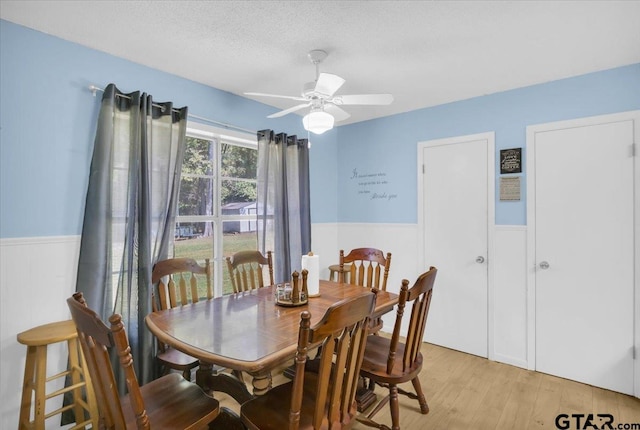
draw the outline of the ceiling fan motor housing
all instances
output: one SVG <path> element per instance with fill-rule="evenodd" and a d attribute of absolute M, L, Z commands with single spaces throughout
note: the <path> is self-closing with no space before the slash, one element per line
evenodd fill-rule
<path fill-rule="evenodd" d="M 303 87 L 302 96 L 306 99 L 310 100 L 329 97 L 329 95 L 323 94 L 319 92 L 316 91 L 316 82 L 308 82 L 303 85 Z"/>

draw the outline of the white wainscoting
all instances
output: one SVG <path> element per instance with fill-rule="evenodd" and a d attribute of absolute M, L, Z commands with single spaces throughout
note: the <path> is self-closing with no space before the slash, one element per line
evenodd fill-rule
<path fill-rule="evenodd" d="M 2 399 L 0 425 L 4 429 L 17 428 L 26 354 L 26 346 L 18 343 L 16 337 L 18 333 L 36 326 L 51 322 L 69 319 L 70 315 L 65 301 L 75 290 L 77 264 L 80 240 L 78 236 L 7 239 L 0 240 L 0 313 L 1 317 L 0 332 L 1 339 L 0 356 L 0 373 L 2 380 L 0 395 Z M 49 348 L 47 368 L 49 374 L 57 373 L 66 368 L 66 344 L 60 343 Z M 47 421 L 47 428 L 59 428 L 59 416 Z M 62 398 L 47 403 L 47 412 L 60 406 Z M 50 384 L 47 391 L 58 388 Z"/>
<path fill-rule="evenodd" d="M 499 225 L 494 227 L 493 274 L 493 306 L 489 318 L 493 318 L 492 331 L 493 349 L 489 355 L 496 361 L 521 367 L 527 368 L 527 312 L 526 243 L 526 226 L 511 226 Z M 420 267 L 419 255 L 420 237 L 417 224 L 372 224 L 340 223 L 338 224 L 315 224 L 312 228 L 312 241 L 314 249 L 321 256 L 322 276 L 328 278 L 328 265 L 337 263 L 339 249 L 349 250 L 358 247 L 374 247 L 393 254 L 388 284 L 388 291 L 397 292 L 404 277 L 412 283 L 428 267 Z M 386 314 L 385 319 L 385 328 L 392 328 L 395 314 Z"/>
<path fill-rule="evenodd" d="M 311 233 L 312 237 L 311 242 L 312 252 L 319 256 L 320 274 L 320 279 L 328 279 L 329 275 L 328 266 L 339 263 L 338 232 L 338 224 L 334 223 L 316 223 L 311 225 Z"/>
<path fill-rule="evenodd" d="M 312 227 L 312 242 L 314 249 L 322 249 L 321 260 L 321 265 L 326 271 L 320 272 L 324 279 L 328 279 L 329 273 L 327 266 L 339 263 L 339 250 L 343 249 L 347 254 L 352 248 L 368 247 L 381 249 L 385 253 L 392 252 L 391 267 L 387 284 L 387 290 L 396 293 L 400 290 L 402 279 L 408 279 L 411 286 L 418 276 L 429 268 L 419 268 L 418 249 L 418 228 L 416 224 L 380 224 L 340 223 L 338 224 L 317 224 Z M 389 313 L 383 316 L 384 326 L 383 331 L 391 330 L 395 320 L 395 313 Z M 321 230 L 318 226 L 323 226 Z"/>
<path fill-rule="evenodd" d="M 70 318 L 65 301 L 74 291 L 80 240 L 79 236 L 8 239 L 0 239 L 0 325 L 1 345 L 0 349 L 2 386 L 0 390 L 2 400 L 0 428 L 17 428 L 26 347 L 16 341 L 16 334 L 37 325 Z M 494 267 L 493 322 L 493 357 L 497 361 L 521 367 L 527 367 L 526 306 L 526 226 L 495 226 L 493 269 Z M 392 253 L 392 264 L 388 284 L 388 291 L 397 292 L 404 277 L 412 283 L 428 267 L 420 267 L 418 226 L 414 224 L 317 223 L 312 225 L 312 251 L 320 256 L 321 278 L 328 279 L 328 266 L 338 263 L 339 249 L 349 250 L 358 247 L 373 247 Z M 50 350 L 49 364 L 53 370 L 66 366 L 66 354 L 61 346 Z M 390 313 L 385 316 L 385 327 L 392 327 L 396 314 Z"/>
<path fill-rule="evenodd" d="M 526 226 L 513 226 L 497 225 L 494 230 L 493 301 L 493 343 L 494 353 L 493 358 L 497 361 L 520 367 L 527 368 L 527 274 L 526 270 L 527 240 L 527 233 Z"/>
<path fill-rule="evenodd" d="M 387 286 L 388 290 L 395 292 L 399 291 L 402 279 L 406 278 L 413 282 L 419 274 L 428 269 L 421 270 L 417 256 L 417 226 L 413 224 L 389 224 L 325 223 L 325 224 L 312 224 L 312 244 L 313 252 L 320 256 L 321 278 L 328 279 L 329 273 L 328 266 L 339 263 L 339 250 L 343 249 L 347 254 L 352 248 L 368 247 L 381 249 L 384 253 L 391 252 L 393 257 Z"/>

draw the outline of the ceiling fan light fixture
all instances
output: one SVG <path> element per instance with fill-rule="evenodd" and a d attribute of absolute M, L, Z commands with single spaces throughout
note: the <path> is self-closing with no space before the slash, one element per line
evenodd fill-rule
<path fill-rule="evenodd" d="M 309 131 L 315 134 L 321 134 L 333 128 L 335 120 L 332 115 L 322 110 L 312 110 L 311 112 L 303 117 L 303 123 L 305 130 Z"/>

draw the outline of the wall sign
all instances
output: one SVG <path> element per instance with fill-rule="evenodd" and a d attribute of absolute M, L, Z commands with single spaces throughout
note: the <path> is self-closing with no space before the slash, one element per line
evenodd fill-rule
<path fill-rule="evenodd" d="M 388 201 L 398 198 L 398 193 L 389 190 L 389 181 L 387 173 L 383 171 L 379 171 L 362 173 L 357 170 L 357 168 L 353 168 L 350 180 L 355 181 L 358 187 L 357 194 L 369 200 Z"/>
<path fill-rule="evenodd" d="M 508 149 L 500 150 L 500 173 L 503 174 L 518 173 L 522 172 L 522 163 L 521 165 L 522 157 L 522 148 L 514 148 Z"/>
<path fill-rule="evenodd" d="M 512 176 L 508 177 L 500 177 L 500 201 L 519 201 L 521 198 L 521 180 L 520 176 Z"/>

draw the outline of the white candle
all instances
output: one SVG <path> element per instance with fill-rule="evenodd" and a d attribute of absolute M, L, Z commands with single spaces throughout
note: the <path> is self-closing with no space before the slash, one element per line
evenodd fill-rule
<path fill-rule="evenodd" d="M 307 279 L 307 285 L 309 297 L 317 297 L 320 295 L 319 290 L 319 256 L 314 254 L 310 252 L 309 255 L 303 255 L 301 264 L 303 271 L 305 268 L 308 272 Z"/>

